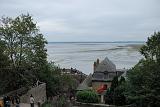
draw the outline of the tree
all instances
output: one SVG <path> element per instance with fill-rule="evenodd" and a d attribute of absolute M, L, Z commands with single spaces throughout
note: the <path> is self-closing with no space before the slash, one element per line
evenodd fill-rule
<path fill-rule="evenodd" d="M 107 91 L 106 94 L 106 103 L 108 104 L 112 104 L 122 106 L 120 105 L 125 105 L 126 101 L 125 94 L 124 96 L 125 86 L 124 88 L 125 78 L 123 77 L 121 77 L 119 81 L 118 78 L 118 76 L 115 76 L 112 81 L 111 86 Z"/>
<path fill-rule="evenodd" d="M 106 95 L 106 99 L 105 103 L 110 104 L 114 104 L 114 91 L 116 88 L 117 86 L 118 88 L 118 76 L 115 76 L 112 81 L 111 83 L 111 87 L 107 90 Z"/>
<path fill-rule="evenodd" d="M 144 106 L 156 107 L 158 106 L 160 102 L 159 100 L 160 92 L 159 94 L 160 84 L 160 79 L 159 81 L 160 75 L 160 69 L 159 64 L 155 63 L 155 61 L 147 60 L 141 60 L 135 67 L 130 70 L 127 77 L 128 77 L 128 85 L 126 89 L 126 95 L 128 99 L 129 102 L 127 103 L 134 103 L 138 106 L 139 106 L 146 107 Z"/>
<path fill-rule="evenodd" d="M 114 91 L 114 90 L 118 85 L 118 76 L 115 76 L 112 81 L 110 89 L 112 90 L 110 91 Z"/>
<path fill-rule="evenodd" d="M 37 68 L 46 63 L 47 56 L 46 52 L 45 45 L 47 42 L 44 38 L 42 34 L 40 33 L 38 28 L 32 18 L 29 14 L 25 15 L 22 14 L 14 19 L 6 17 L 7 18 L 2 18 L 1 23 L 0 30 L 1 40 L 5 41 L 6 45 L 5 53 L 8 55 L 11 60 L 11 66 L 15 68 L 20 67 L 26 68 L 27 67 L 35 67 Z"/>
<path fill-rule="evenodd" d="M 154 60 L 158 63 L 160 63 L 160 32 L 155 33 L 157 32 L 155 32 L 152 36 L 151 34 L 151 37 L 148 37 L 148 39 L 145 45 L 140 49 L 140 53 L 147 59 Z"/>
<path fill-rule="evenodd" d="M 51 62 L 49 63 L 44 66 L 43 65 L 43 69 L 42 71 L 38 73 L 39 77 L 39 80 L 45 82 L 46 84 L 47 95 L 48 97 L 53 96 L 54 96 L 60 93 L 61 89 L 61 80 L 60 76 L 61 76 L 60 72 L 60 68 L 56 66 L 53 62 Z"/>
<path fill-rule="evenodd" d="M 0 94 L 3 94 L 10 91 L 18 89 L 22 87 L 29 87 L 33 86 L 36 82 L 38 80 L 46 83 L 47 93 L 47 97 L 56 95 L 65 91 L 72 90 L 70 89 L 75 88 L 76 80 L 71 76 L 65 75 L 61 75 L 61 69 L 58 67 L 53 63 L 48 63 L 47 58 L 47 51 L 45 47 L 47 43 L 47 42 L 41 33 L 33 20 L 32 16 L 29 15 L 29 14 L 25 15 L 23 14 L 15 18 L 3 17 L 0 21 L 0 75 Z"/>
<path fill-rule="evenodd" d="M 0 69 L 4 68 L 8 66 L 9 66 L 9 57 L 8 59 L 7 55 L 5 55 L 4 51 L 6 47 L 5 48 L 5 43 L 4 42 L 0 40 Z"/>
<path fill-rule="evenodd" d="M 115 88 L 113 95 L 114 105 L 116 105 L 121 106 L 126 104 L 126 98 L 124 92 L 125 92 L 125 88 L 124 84 L 120 84 L 119 86 Z"/>
<path fill-rule="evenodd" d="M 39 77 L 40 72 L 44 70 L 45 67 L 44 67 L 47 63 L 47 55 L 46 51 L 45 46 L 47 42 L 41 33 L 40 33 L 38 28 L 33 20 L 32 16 L 28 15 L 30 14 L 25 15 L 23 14 L 15 18 L 3 17 L 0 21 L 0 46 L 1 51 L 0 60 L 1 66 L 4 66 L 3 71 L 1 68 L 0 83 L 0 88 L 2 89 L 1 92 L 5 92 L 13 90 L 20 88 L 24 86 L 30 86 L 34 84 Z"/>
<path fill-rule="evenodd" d="M 120 106 L 121 106 L 126 104 L 126 98 L 124 93 L 125 91 L 125 78 L 122 76 L 121 75 L 119 82 L 118 80 L 118 85 L 114 90 L 113 96 L 114 104 Z"/>
<path fill-rule="evenodd" d="M 43 65 L 43 69 L 42 71 L 38 73 L 39 77 L 39 80 L 45 82 L 47 87 L 46 86 L 47 90 L 46 88 L 47 92 L 47 96 L 50 97 L 58 95 L 61 93 L 65 93 L 73 91 L 72 89 L 75 89 L 77 84 L 77 82 L 75 78 L 73 76 L 65 74 L 63 74 L 62 76 L 60 67 L 56 66 L 54 62 L 49 62 L 51 63 L 47 63 L 44 67 Z"/>
<path fill-rule="evenodd" d="M 125 91 L 128 101 L 129 104 L 136 104 L 137 106 L 144 107 L 148 106 L 151 107 L 158 107 L 160 104 L 160 78 L 159 80 L 160 76 L 160 32 L 157 33 L 153 33 L 155 34 L 150 37 L 149 37 L 147 42 L 146 43 L 141 49 L 140 51 L 141 53 L 144 57 L 144 59 L 140 60 L 138 64 L 131 69 L 128 73 L 127 78 L 128 78 L 126 92 Z"/>

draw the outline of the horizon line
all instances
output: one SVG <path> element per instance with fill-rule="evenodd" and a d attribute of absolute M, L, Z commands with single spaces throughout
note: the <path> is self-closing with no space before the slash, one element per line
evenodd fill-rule
<path fill-rule="evenodd" d="M 145 43 L 147 41 L 50 41 L 47 43 Z"/>

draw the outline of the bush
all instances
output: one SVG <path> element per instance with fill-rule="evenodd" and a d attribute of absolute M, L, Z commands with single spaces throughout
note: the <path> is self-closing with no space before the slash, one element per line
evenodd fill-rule
<path fill-rule="evenodd" d="M 98 101 L 98 97 L 97 93 L 91 90 L 86 90 L 82 91 L 78 91 L 76 94 L 77 100 L 78 102 L 89 103 L 98 103 L 99 99 Z"/>

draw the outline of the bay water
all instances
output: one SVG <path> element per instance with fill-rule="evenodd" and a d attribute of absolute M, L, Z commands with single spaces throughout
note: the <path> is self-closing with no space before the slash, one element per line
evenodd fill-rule
<path fill-rule="evenodd" d="M 62 68 L 75 68 L 81 71 L 86 74 L 92 73 L 93 71 L 93 66 L 94 60 L 95 62 L 97 58 L 99 58 L 101 62 L 105 57 L 107 57 L 115 64 L 117 69 L 122 69 L 124 68 L 129 69 L 139 62 L 138 61 L 142 58 L 142 57 L 139 51 L 140 47 L 145 43 L 139 42 L 51 42 L 46 45 L 48 56 L 48 61 L 52 61 L 54 62 Z"/>

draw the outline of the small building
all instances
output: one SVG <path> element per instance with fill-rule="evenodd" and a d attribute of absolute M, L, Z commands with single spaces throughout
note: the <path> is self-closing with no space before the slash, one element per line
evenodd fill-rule
<path fill-rule="evenodd" d="M 93 67 L 93 74 L 91 74 L 81 83 L 77 89 L 77 90 L 81 90 L 92 89 L 96 91 L 101 97 L 101 103 L 104 103 L 104 99 L 105 91 L 111 86 L 111 82 L 115 76 L 121 77 L 120 76 L 127 70 L 125 69 L 116 69 L 116 65 L 106 57 L 103 61 L 100 62 L 98 58 L 96 62 L 94 62 Z"/>

